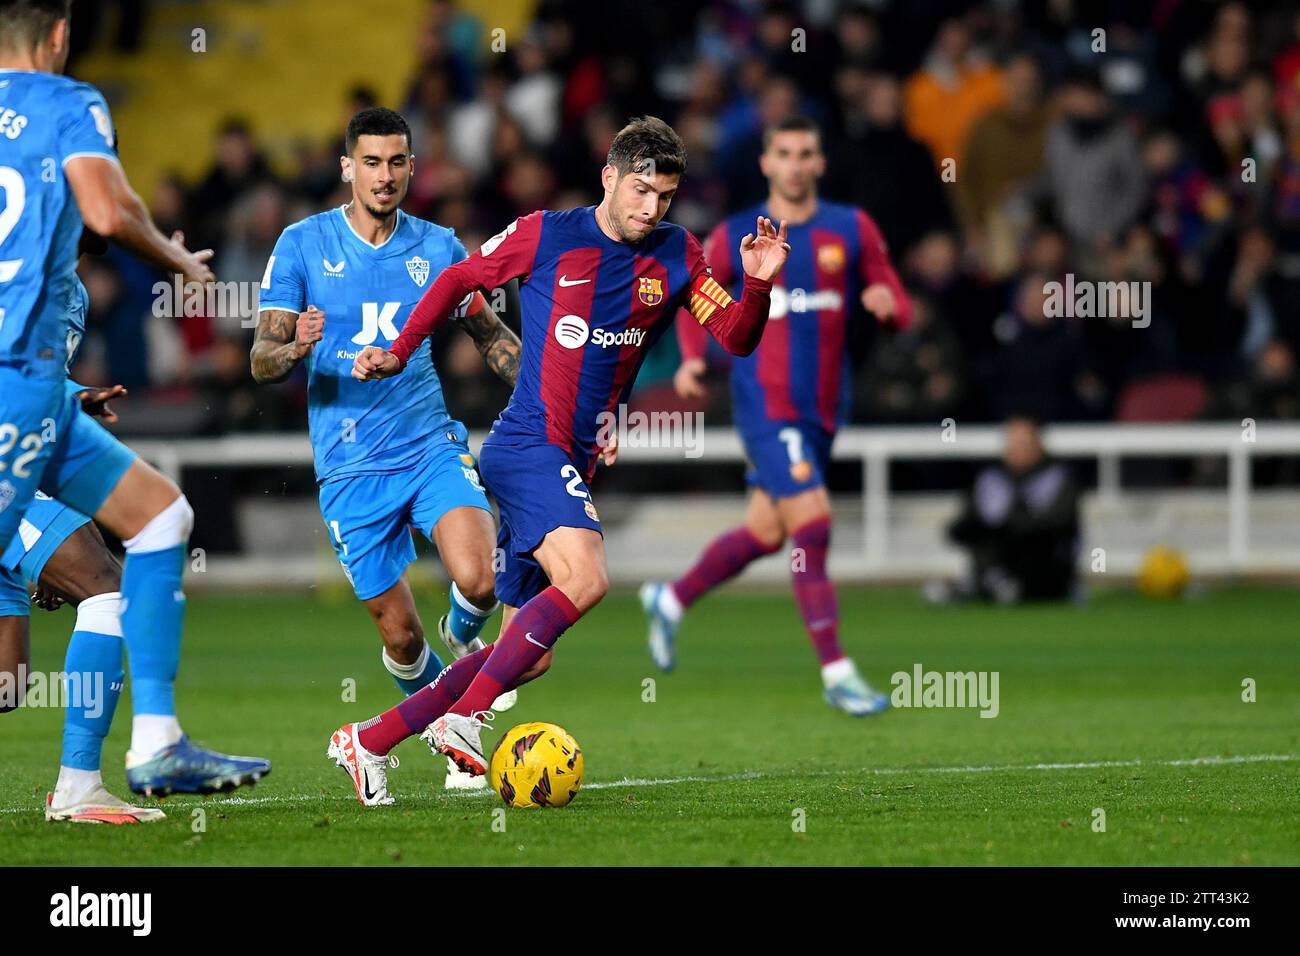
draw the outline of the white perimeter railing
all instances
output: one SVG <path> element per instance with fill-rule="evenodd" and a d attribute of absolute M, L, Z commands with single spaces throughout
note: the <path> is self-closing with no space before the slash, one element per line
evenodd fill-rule
<path fill-rule="evenodd" d="M 1046 446 L 1056 457 L 1097 460 L 1099 485 L 1092 499 L 1099 504 L 1116 503 L 1121 499 L 1120 462 L 1126 457 L 1165 459 L 1217 456 L 1227 458 L 1227 490 L 1200 489 L 1200 494 L 1226 494 L 1226 542 L 1213 563 L 1224 571 L 1251 570 L 1250 515 L 1252 498 L 1252 457 L 1270 455 L 1300 455 L 1300 424 L 1262 422 L 1250 429 L 1233 423 L 1157 425 L 1088 424 L 1055 426 L 1044 431 Z M 850 427 L 840 432 L 834 447 L 834 459 L 860 461 L 863 477 L 861 554 L 853 557 L 852 564 L 869 574 L 888 565 L 892 498 L 887 475 L 892 461 L 990 460 L 999 457 L 1003 443 L 1002 430 L 994 426 L 954 426 L 946 439 L 942 426 Z M 204 439 L 134 441 L 133 448 L 175 478 L 182 467 L 245 467 L 310 466 L 312 450 L 306 434 L 263 434 Z M 703 456 L 687 459 L 680 447 L 630 447 L 620 450 L 620 464 L 742 462 L 744 455 L 739 436 L 731 429 L 712 428 L 696 436 Z M 1270 559 L 1268 567 L 1300 571 L 1300 544 Z M 470 447 L 477 448 L 484 436 L 480 431 L 471 436 Z"/>

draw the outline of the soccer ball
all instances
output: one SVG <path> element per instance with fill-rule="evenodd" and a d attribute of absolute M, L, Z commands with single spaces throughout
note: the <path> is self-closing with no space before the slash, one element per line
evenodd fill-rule
<path fill-rule="evenodd" d="M 491 754 L 488 774 L 491 785 L 508 805 L 519 808 L 552 806 L 560 807 L 569 803 L 577 793 L 582 783 L 584 768 L 582 751 L 574 738 L 558 725 L 542 722 L 531 722 L 514 726 L 502 737 Z"/>
<path fill-rule="evenodd" d="M 1157 546 L 1149 551 L 1143 561 L 1138 573 L 1137 584 L 1140 591 L 1148 597 L 1159 599 L 1169 599 L 1181 595 L 1189 581 L 1190 573 L 1187 562 L 1181 552 L 1165 546 Z"/>

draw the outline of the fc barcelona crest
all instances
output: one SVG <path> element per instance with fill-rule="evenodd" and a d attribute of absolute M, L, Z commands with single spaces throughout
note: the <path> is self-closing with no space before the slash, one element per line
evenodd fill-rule
<path fill-rule="evenodd" d="M 645 305 L 652 307 L 657 305 L 662 301 L 664 294 L 662 280 L 656 277 L 641 276 L 639 280 L 638 293 L 640 301 Z"/>
<path fill-rule="evenodd" d="M 420 257 L 418 255 L 406 261 L 405 265 L 411 278 L 419 287 L 423 287 L 427 281 L 430 273 L 430 264 L 428 260 Z"/>
<path fill-rule="evenodd" d="M 822 245 L 817 252 L 817 262 L 821 270 L 830 273 L 837 272 L 845 266 L 845 249 L 841 244 Z"/>

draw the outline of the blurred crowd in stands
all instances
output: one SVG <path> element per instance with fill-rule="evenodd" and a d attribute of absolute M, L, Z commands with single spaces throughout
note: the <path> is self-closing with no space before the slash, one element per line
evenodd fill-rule
<path fill-rule="evenodd" d="M 630 116 L 652 112 L 672 122 L 688 144 L 690 169 L 668 216 L 703 237 L 723 216 L 766 195 L 757 164 L 763 125 L 798 112 L 821 123 L 829 162 L 822 195 L 859 205 L 877 220 L 919 309 L 912 330 L 884 333 L 864 317 L 855 324 L 853 422 L 995 421 L 1019 412 L 1047 421 L 1300 418 L 1300 4 L 1168 0 L 948 3 L 929 0 L 769 3 L 753 0 L 540 2 L 528 33 L 492 53 L 488 25 L 436 0 L 415 35 L 419 64 L 399 108 L 412 124 L 417 169 L 405 209 L 455 228 L 470 250 L 519 214 L 598 202 L 598 173 L 613 135 Z M 205 318 L 153 317 L 153 274 L 116 251 L 83 267 L 93 303 L 83 380 L 120 382 L 160 400 L 145 428 L 189 434 L 305 428 L 305 399 L 300 378 L 270 389 L 253 386 L 246 361 L 251 330 Z M 232 117 L 215 133 L 210 170 L 196 182 L 169 178 L 146 198 L 163 229 L 184 229 L 191 246 L 212 245 L 219 278 L 258 282 L 277 237 L 288 222 L 347 200 L 337 167 L 345 119 L 376 96 L 362 86 L 339 109 L 337 128 L 300 149 L 292 175 L 276 174 L 246 122 Z M 1069 274 L 1080 280 L 1150 282 L 1149 326 L 1136 328 L 1130 318 L 1053 318 L 1044 307 L 1044 286 Z M 448 334 L 434 342 L 450 409 L 473 427 L 489 425 L 509 393 L 490 376 L 466 335 Z M 677 346 L 669 335 L 643 371 L 638 400 L 668 404 Z M 718 389 L 713 425 L 726 419 L 725 389 Z"/>

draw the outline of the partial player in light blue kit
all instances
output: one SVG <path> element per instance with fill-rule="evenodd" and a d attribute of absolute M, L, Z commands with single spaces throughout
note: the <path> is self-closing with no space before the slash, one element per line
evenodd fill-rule
<path fill-rule="evenodd" d="M 413 357 L 408 375 L 373 388 L 350 377 L 357 351 L 372 343 L 390 344 L 427 287 L 447 267 L 466 258 L 466 251 L 450 229 L 404 214 L 399 207 L 406 194 L 414 164 L 407 123 L 394 111 L 378 108 L 360 111 L 348 124 L 342 174 L 352 185 L 353 201 L 291 225 L 278 240 L 263 277 L 258 330 L 250 361 L 258 382 L 283 381 L 299 363 L 305 363 L 311 435 L 321 511 L 328 537 L 351 585 L 374 619 L 384 644 L 382 662 L 406 695 L 435 680 L 443 665 L 426 641 L 405 570 L 416 558 L 412 532 L 423 534 L 435 544 L 451 577 L 450 612 L 439 623 L 439 632 L 452 655 L 458 658 L 483 646 L 478 634 L 495 607 L 493 559 L 494 523 L 463 425 L 449 414 L 428 347 Z M 462 301 L 456 315 L 494 370 L 513 386 L 519 353 L 518 340 L 490 310 L 481 294 Z"/>
<path fill-rule="evenodd" d="M 254 782 L 271 769 L 264 759 L 230 757 L 190 744 L 175 713 L 174 691 L 184 617 L 182 570 L 193 513 L 176 484 L 139 460 L 89 416 L 65 386 L 65 368 L 73 342 L 65 307 L 73 282 L 82 226 L 118 243 L 157 266 L 202 285 L 212 281 L 210 250 L 190 252 L 179 235 L 169 239 L 159 232 L 117 162 L 113 124 L 103 96 L 91 86 L 60 76 L 68 55 L 69 5 L 59 0 L 30 0 L 24 3 L 0 3 L 0 188 L 4 191 L 5 229 L 0 230 L 0 285 L 4 290 L 0 337 L 0 548 L 7 548 L 39 488 L 58 501 L 96 519 L 123 540 L 127 555 L 122 577 L 122 630 L 129 652 L 135 714 L 127 764 L 128 782 L 137 793 L 212 792 Z"/>

